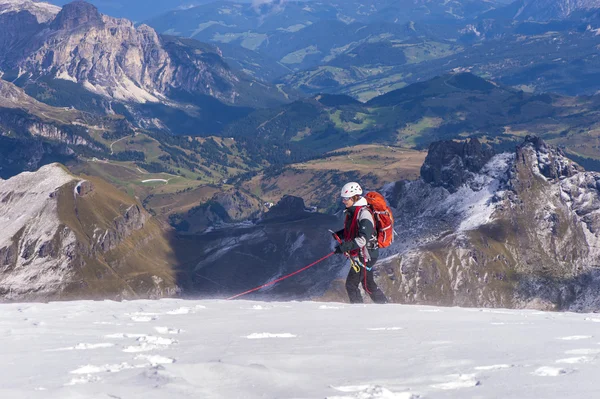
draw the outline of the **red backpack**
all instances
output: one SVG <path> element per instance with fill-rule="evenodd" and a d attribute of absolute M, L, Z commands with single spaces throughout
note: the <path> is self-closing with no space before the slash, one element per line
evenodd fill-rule
<path fill-rule="evenodd" d="M 375 228 L 377 232 L 378 244 L 379 248 L 383 248 L 387 247 L 392 243 L 394 230 L 393 225 L 394 221 L 392 213 L 383 195 L 377 192 L 371 191 L 366 194 L 365 196 L 375 220 Z"/>

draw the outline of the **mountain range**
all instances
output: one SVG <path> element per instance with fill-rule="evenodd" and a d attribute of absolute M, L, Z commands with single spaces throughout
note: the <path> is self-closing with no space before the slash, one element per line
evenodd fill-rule
<path fill-rule="evenodd" d="M 259 79 L 290 86 L 308 94 L 324 92 L 349 94 L 362 100 L 368 100 L 379 94 L 458 69 L 467 70 L 503 83 L 522 86 L 530 91 L 543 92 L 551 91 L 567 94 L 593 94 L 600 89 L 595 83 L 598 67 L 595 55 L 596 31 L 600 27 L 597 12 L 600 5 L 597 1 L 570 2 L 561 0 L 519 1 L 509 4 L 498 2 L 434 2 L 400 5 L 395 2 L 376 1 L 368 10 L 355 2 L 292 2 L 272 3 L 258 11 L 251 6 L 224 2 L 217 2 L 184 10 L 175 10 L 149 20 L 149 24 L 161 32 L 195 38 L 222 46 L 225 57 L 234 65 Z M 583 67 L 585 75 L 579 75 Z"/>
<path fill-rule="evenodd" d="M 280 90 L 255 81 L 243 74 L 232 71 L 222 58 L 217 48 L 194 41 L 159 35 L 146 25 L 135 26 L 132 22 L 103 15 L 91 4 L 81 1 L 70 2 L 61 9 L 47 5 L 41 12 L 33 5 L 45 4 L 27 2 L 20 8 L 14 7 L 14 2 L 8 1 L 12 8 L 1 14 L 2 28 L 0 35 L 0 68 L 3 80 L 15 83 L 32 96 L 49 105 L 67 107 L 74 106 L 78 109 L 98 114 L 122 114 L 139 127 L 164 128 L 170 126 L 176 133 L 205 134 L 216 129 L 218 125 L 245 114 L 250 107 L 273 105 L 285 101 L 285 97 Z M 189 126 L 192 119 L 197 127 L 190 132 Z"/>

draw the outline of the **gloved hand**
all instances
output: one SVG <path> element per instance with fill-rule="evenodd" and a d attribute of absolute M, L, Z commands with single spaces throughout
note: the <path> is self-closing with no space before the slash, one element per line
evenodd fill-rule
<path fill-rule="evenodd" d="M 344 253 L 349 251 L 353 249 L 353 242 L 351 241 L 346 241 L 336 246 L 335 252 L 338 253 Z"/>

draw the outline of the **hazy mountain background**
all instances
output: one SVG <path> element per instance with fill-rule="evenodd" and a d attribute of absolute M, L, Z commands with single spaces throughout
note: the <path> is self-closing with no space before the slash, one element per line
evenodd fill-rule
<path fill-rule="evenodd" d="M 183 9 L 198 5 L 206 4 L 212 2 L 212 0 L 149 0 L 145 1 L 139 0 L 92 0 L 88 2 L 94 4 L 102 13 L 116 17 L 129 19 L 135 22 L 140 22 L 144 20 L 168 11 L 175 9 Z M 53 0 L 48 2 L 50 3 L 62 6 L 70 2 L 69 0 Z M 250 1 L 240 0 L 241 3 Z"/>
<path fill-rule="evenodd" d="M 599 68 L 597 53 L 600 16 L 595 2 L 527 2 L 467 1 L 437 2 L 350 1 L 237 3 L 220 1 L 200 4 L 127 3 L 122 10 L 150 12 L 135 23 L 109 11 L 109 3 L 72 2 L 60 7 L 41 2 L 0 0 L 0 209 L 3 224 L 11 224 L 0 249 L 1 287 L 5 299 L 68 298 L 83 296 L 122 298 L 166 296 L 174 293 L 228 295 L 294 271 L 333 250 L 328 230 L 340 226 L 339 187 L 347 181 L 358 180 L 365 188 L 383 191 L 396 212 L 399 243 L 384 252 L 378 279 L 390 297 L 399 302 L 589 310 L 596 308 L 596 212 L 600 207 L 594 170 L 600 170 Z M 268 293 L 276 297 L 344 299 L 341 259 L 332 259 L 292 280 L 280 283 Z M 30 229 L 25 205 L 30 197 L 38 210 L 48 201 L 47 230 Z M 24 283 L 23 270 L 32 265 L 55 279 L 45 284 L 34 279 Z M 66 182 L 39 191 L 19 181 L 53 181 L 48 175 L 61 174 Z M 551 198 L 538 213 L 533 211 L 545 198 Z"/>

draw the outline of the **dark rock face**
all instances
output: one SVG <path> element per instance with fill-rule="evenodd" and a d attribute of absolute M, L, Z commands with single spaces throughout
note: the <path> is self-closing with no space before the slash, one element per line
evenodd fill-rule
<path fill-rule="evenodd" d="M 273 206 L 265 216 L 264 219 L 284 218 L 289 219 L 297 219 L 306 217 L 307 213 L 305 209 L 304 199 L 298 197 L 286 195 L 274 206 Z"/>
<path fill-rule="evenodd" d="M 14 57 L 14 53 L 22 52 L 22 48 L 19 48 L 19 44 L 39 31 L 42 26 L 38 22 L 35 16 L 27 11 L 15 12 L 0 14 L 0 49 L 3 49 L 0 53 L 0 60 L 10 59 Z"/>
<path fill-rule="evenodd" d="M 550 148 L 541 138 L 534 136 L 527 136 L 522 144 L 517 147 L 517 159 L 524 163 L 538 168 L 540 173 L 547 178 L 552 179 L 557 179 L 561 177 L 571 177 L 584 170 L 579 165 L 569 162 L 565 162 L 565 155 L 560 148 Z M 527 160 L 526 156 L 528 148 L 533 148 L 536 156 L 536 160 Z"/>
<path fill-rule="evenodd" d="M 134 231 L 139 230 L 144 227 L 146 220 L 146 214 L 142 212 L 138 205 L 133 205 L 125 213 L 125 214 L 114 219 L 114 224 L 113 229 L 107 231 L 101 240 L 97 243 L 102 252 L 107 252 L 115 248 Z"/>
<path fill-rule="evenodd" d="M 64 6 L 51 24 L 51 28 L 55 30 L 71 30 L 86 25 L 87 28 L 90 25 L 98 27 L 104 26 L 103 25 L 102 17 L 97 8 L 93 5 L 84 1 L 78 0 Z"/>
<path fill-rule="evenodd" d="M 425 182 L 435 186 L 440 186 L 445 188 L 452 193 L 454 192 L 471 177 L 473 173 L 479 172 L 484 165 L 494 156 L 494 151 L 488 145 L 482 145 L 476 138 L 464 143 L 449 141 L 442 141 L 431 143 L 428 154 L 421 169 L 421 177 Z"/>
<path fill-rule="evenodd" d="M 431 146 L 447 164 L 438 161 L 434 170 L 430 160 L 431 184 L 423 180 L 398 182 L 387 191 L 388 199 L 395 210 L 395 229 L 399 235 L 393 244 L 380 256 L 399 255 L 392 261 L 379 263 L 379 282 L 390 299 L 397 302 L 461 306 L 471 306 L 593 311 L 600 309 L 600 274 L 597 266 L 600 262 L 600 173 L 588 172 L 564 156 L 561 150 L 547 144 L 537 137 L 528 137 L 512 152 L 495 155 L 477 172 L 472 172 L 485 157 L 472 156 L 469 171 L 463 153 L 474 154 L 455 143 L 442 150 L 439 143 Z M 447 173 L 451 162 L 464 165 L 465 171 L 472 174 L 454 193 L 445 188 L 440 175 L 445 168 L 450 182 L 459 182 L 464 175 Z"/>
<path fill-rule="evenodd" d="M 0 178 L 7 179 L 24 171 L 33 171 L 46 164 L 58 161 L 65 162 L 72 157 L 69 153 L 69 149 L 66 145 L 62 144 L 47 143 L 32 139 L 19 140 L 7 137 L 0 136 Z"/>

